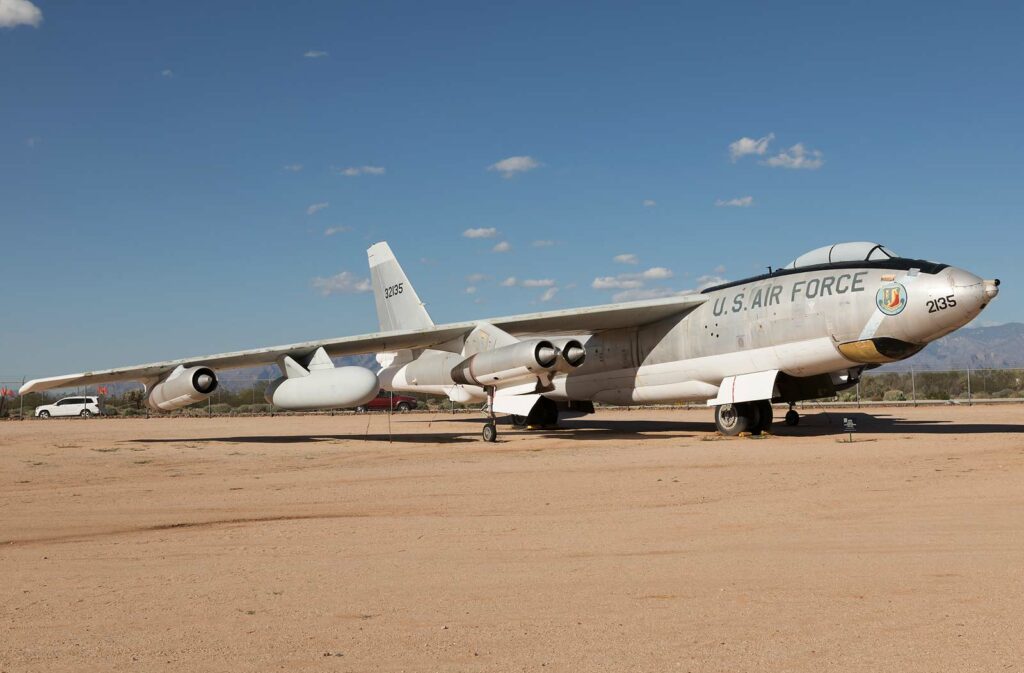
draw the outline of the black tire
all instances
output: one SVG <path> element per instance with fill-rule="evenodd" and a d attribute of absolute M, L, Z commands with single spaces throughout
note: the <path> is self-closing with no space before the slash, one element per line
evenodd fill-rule
<path fill-rule="evenodd" d="M 366 413 L 368 410 L 366 406 L 364 405 L 360 405 L 355 408 L 355 412 L 359 414 Z"/>
<path fill-rule="evenodd" d="M 496 442 L 497 432 L 496 426 L 493 423 L 487 422 L 483 427 L 482 433 L 482 437 L 485 442 Z"/>
<path fill-rule="evenodd" d="M 511 415 L 510 419 L 513 426 L 519 428 L 527 427 L 529 422 L 528 417 L 519 415 Z"/>
<path fill-rule="evenodd" d="M 44 419 L 48 419 L 50 418 L 50 414 L 48 411 L 44 410 L 38 414 L 38 418 Z"/>
<path fill-rule="evenodd" d="M 400 402 L 396 407 L 397 411 L 404 413 L 410 411 L 411 407 L 408 402 Z"/>
<path fill-rule="evenodd" d="M 79 416 L 82 418 L 89 418 L 93 415 L 92 414 L 88 409 L 84 409 L 80 412 Z"/>
<path fill-rule="evenodd" d="M 726 436 L 735 436 L 745 432 L 750 432 L 757 426 L 758 420 L 757 407 L 751 403 L 717 405 L 715 412 L 715 423 L 719 432 Z"/>
<path fill-rule="evenodd" d="M 756 431 L 760 433 L 765 433 L 770 432 L 774 418 L 774 410 L 770 401 L 764 400 L 755 403 L 758 411 L 758 421 Z"/>
<path fill-rule="evenodd" d="M 798 412 L 794 409 L 790 409 L 785 416 L 785 422 L 787 426 L 793 427 L 799 425 L 800 416 Z"/>

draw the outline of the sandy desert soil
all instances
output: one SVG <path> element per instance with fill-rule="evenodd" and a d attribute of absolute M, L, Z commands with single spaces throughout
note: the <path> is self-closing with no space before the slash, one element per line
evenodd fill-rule
<path fill-rule="evenodd" d="M 561 432 L 503 431 L 496 445 L 478 441 L 479 419 L 413 413 L 394 418 L 390 443 L 385 415 L 214 419 L 63 420 L 0 423 L 0 671 L 27 671 L 1014 671 L 1024 667 L 1024 406 L 859 410 L 805 416 L 803 425 L 764 439 L 717 439 L 705 410 L 610 412 L 572 422 Z M 841 417 L 854 417 L 861 428 L 853 444 L 838 442 Z"/>

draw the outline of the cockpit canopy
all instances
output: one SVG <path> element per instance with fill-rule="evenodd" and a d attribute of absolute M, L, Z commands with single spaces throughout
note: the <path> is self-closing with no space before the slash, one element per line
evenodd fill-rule
<path fill-rule="evenodd" d="M 818 248 L 803 254 L 782 268 L 791 269 L 828 264 L 866 261 L 879 261 L 900 257 L 880 244 L 872 242 L 846 242 Z"/>

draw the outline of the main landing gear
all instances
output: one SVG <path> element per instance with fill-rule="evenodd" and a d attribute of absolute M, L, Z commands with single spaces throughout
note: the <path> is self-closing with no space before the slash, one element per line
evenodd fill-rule
<path fill-rule="evenodd" d="M 715 409 L 715 421 L 718 431 L 722 434 L 728 436 L 735 436 L 745 432 L 756 434 L 769 431 L 773 421 L 774 412 L 770 400 L 719 405 Z"/>

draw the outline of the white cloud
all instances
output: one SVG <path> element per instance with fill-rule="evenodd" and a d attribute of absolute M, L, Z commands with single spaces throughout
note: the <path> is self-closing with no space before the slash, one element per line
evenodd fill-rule
<path fill-rule="evenodd" d="M 36 137 L 27 137 L 25 141 L 26 146 L 30 148 L 35 148 L 40 141 L 40 139 Z"/>
<path fill-rule="evenodd" d="M 165 78 L 173 78 L 175 75 L 174 71 L 168 68 L 161 71 L 161 76 Z M 3 1 L 1 0 L 0 0 L 1 3 Z"/>
<path fill-rule="evenodd" d="M 304 165 L 295 163 L 293 164 L 289 164 L 282 167 L 284 171 L 293 172 L 298 172 L 302 170 Z"/>
<path fill-rule="evenodd" d="M 669 288 L 647 288 L 645 289 L 630 289 L 613 294 L 611 299 L 616 302 L 635 301 L 660 298 L 684 294 Z"/>
<path fill-rule="evenodd" d="M 629 264 L 634 265 L 639 263 L 639 257 L 635 254 L 629 253 L 627 254 L 622 254 L 616 255 L 613 259 L 614 262 L 622 264 Z"/>
<path fill-rule="evenodd" d="M 312 204 L 306 208 L 307 215 L 313 215 L 320 211 L 329 207 L 329 202 L 321 202 Z"/>
<path fill-rule="evenodd" d="M 324 230 L 324 236 L 332 236 L 339 233 L 343 233 L 349 231 L 349 228 L 345 226 L 337 226 L 333 227 L 330 227 Z"/>
<path fill-rule="evenodd" d="M 304 53 L 304 57 L 313 59 L 322 58 L 328 56 L 328 52 L 319 50 L 310 50 Z"/>
<path fill-rule="evenodd" d="M 499 253 L 503 253 L 507 252 L 511 250 L 511 245 L 506 241 L 502 241 L 493 246 L 492 252 Z"/>
<path fill-rule="evenodd" d="M 699 283 L 698 290 L 704 290 L 704 289 L 729 282 L 728 279 L 722 277 L 722 276 L 716 274 L 714 275 L 703 275 L 697 278 L 697 282 Z"/>
<path fill-rule="evenodd" d="M 0 0 L 0 27 L 11 28 L 21 25 L 29 25 L 37 28 L 43 19 L 42 12 L 38 7 L 28 0 Z"/>
<path fill-rule="evenodd" d="M 556 245 L 556 242 L 552 240 L 534 240 L 531 245 L 536 248 L 552 247 L 552 246 Z"/>
<path fill-rule="evenodd" d="M 312 286 L 318 290 L 324 295 L 340 293 L 360 293 L 373 291 L 369 280 L 365 278 L 359 278 L 349 271 L 344 271 L 330 277 L 317 277 L 312 280 Z"/>
<path fill-rule="evenodd" d="M 743 197 L 739 197 L 726 200 L 719 199 L 714 202 L 717 207 L 740 207 L 745 208 L 753 205 L 753 196 L 745 196 Z"/>
<path fill-rule="evenodd" d="M 337 170 L 339 174 L 348 177 L 353 177 L 363 175 L 382 175 L 386 173 L 386 168 L 379 166 L 365 165 L 363 166 L 342 168 Z"/>
<path fill-rule="evenodd" d="M 463 237 L 474 239 L 479 238 L 493 238 L 498 234 L 498 230 L 492 227 L 490 228 L 474 228 L 466 229 L 462 234 Z"/>
<path fill-rule="evenodd" d="M 474 286 L 469 286 L 465 288 L 464 292 L 467 294 L 475 294 L 477 290 L 478 289 Z"/>
<path fill-rule="evenodd" d="M 630 291 L 629 293 L 618 293 L 613 297 L 616 301 L 625 300 L 618 297 L 647 298 L 671 295 L 674 291 L 668 288 L 658 288 L 644 289 L 647 280 L 665 280 L 673 277 L 673 273 L 670 269 L 663 267 L 652 267 L 640 273 L 625 273 L 612 276 L 596 277 L 591 284 L 592 288 L 602 290 L 612 289 Z"/>
<path fill-rule="evenodd" d="M 713 271 L 717 274 L 721 274 L 725 273 L 726 269 L 727 268 L 723 265 L 718 265 Z"/>
<path fill-rule="evenodd" d="M 761 163 L 771 167 L 780 167 L 792 169 L 800 169 L 815 170 L 821 167 L 824 162 L 822 151 L 807 148 L 801 143 L 797 143 L 787 150 L 769 158 Z"/>
<path fill-rule="evenodd" d="M 558 287 L 550 287 L 540 296 L 539 300 L 542 302 L 547 302 L 552 300 L 556 295 L 558 291 Z"/>
<path fill-rule="evenodd" d="M 509 178 L 513 177 L 517 174 L 522 173 L 538 168 L 541 164 L 529 156 L 512 156 L 499 161 L 489 166 L 487 170 L 500 172 L 504 178 Z"/>
<path fill-rule="evenodd" d="M 665 267 L 653 267 L 648 269 L 641 274 L 644 279 L 652 279 L 656 280 L 667 279 L 673 277 L 673 272 Z"/>
<path fill-rule="evenodd" d="M 550 288 L 555 286 L 555 281 L 552 279 L 521 279 L 511 276 L 501 281 L 500 286 L 505 287 L 541 288 Z"/>
<path fill-rule="evenodd" d="M 657 205 L 656 201 L 651 199 L 645 199 L 642 203 L 643 207 L 649 207 L 647 208 L 654 207 Z"/>
<path fill-rule="evenodd" d="M 593 280 L 591 284 L 592 288 L 601 290 L 606 289 L 640 289 L 644 284 L 642 280 L 630 274 L 626 275 L 598 277 Z"/>
<path fill-rule="evenodd" d="M 481 273 L 474 273 L 466 276 L 466 280 L 472 284 L 475 284 L 485 280 L 489 279 L 489 276 Z"/>
<path fill-rule="evenodd" d="M 767 152 L 769 143 L 774 139 L 774 132 L 758 139 L 743 137 L 735 141 L 729 145 L 730 156 L 733 162 L 746 155 L 763 155 Z"/>

